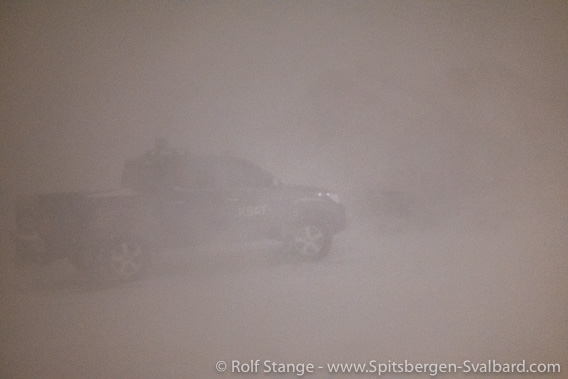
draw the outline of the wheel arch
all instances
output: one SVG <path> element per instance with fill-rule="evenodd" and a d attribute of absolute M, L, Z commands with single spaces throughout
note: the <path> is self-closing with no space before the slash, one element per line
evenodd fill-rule
<path fill-rule="evenodd" d="M 302 200 L 295 203 L 292 218 L 292 222 L 296 224 L 296 223 L 305 221 L 309 220 L 323 223 L 326 227 L 330 227 L 332 223 L 332 217 L 331 212 L 327 209 L 326 205 L 323 200 Z"/>

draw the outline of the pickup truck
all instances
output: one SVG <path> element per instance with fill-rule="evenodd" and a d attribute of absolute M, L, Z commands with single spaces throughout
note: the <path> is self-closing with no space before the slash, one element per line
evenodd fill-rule
<path fill-rule="evenodd" d="M 167 249 L 182 248 L 221 241 L 246 241 L 272 239 L 281 241 L 284 250 L 306 260 L 317 260 L 326 256 L 330 250 L 333 235 L 346 228 L 346 210 L 334 193 L 319 188 L 284 184 L 259 167 L 243 159 L 227 156 L 196 156 L 175 153 L 162 157 L 149 154 L 127 161 L 124 165 L 121 188 L 117 191 L 85 193 L 56 193 L 21 196 L 15 207 L 16 227 L 12 234 L 18 261 L 22 263 L 46 263 L 59 259 L 67 259 L 79 270 L 111 282 L 123 282 L 138 278 L 144 274 L 156 253 Z"/>

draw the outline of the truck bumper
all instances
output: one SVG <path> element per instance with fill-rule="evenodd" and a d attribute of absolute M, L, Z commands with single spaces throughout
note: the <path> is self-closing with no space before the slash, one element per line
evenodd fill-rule
<path fill-rule="evenodd" d="M 346 229 L 347 225 L 347 219 L 345 206 L 342 204 L 336 204 L 336 210 L 332 213 L 331 232 L 334 234 L 338 233 Z"/>

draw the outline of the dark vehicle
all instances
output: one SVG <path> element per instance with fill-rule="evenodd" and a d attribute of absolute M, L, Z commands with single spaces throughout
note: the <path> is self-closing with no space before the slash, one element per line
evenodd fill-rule
<path fill-rule="evenodd" d="M 243 241 L 269 239 L 282 241 L 283 250 L 294 253 L 302 259 L 317 260 L 327 255 L 330 249 L 333 235 L 344 229 L 346 225 L 345 209 L 336 196 L 326 190 L 303 186 L 285 185 L 263 170 L 247 161 L 227 156 L 215 157 L 188 156 L 175 153 L 164 156 L 147 155 L 126 162 L 123 172 L 121 189 L 113 192 L 79 193 L 60 193 L 22 196 L 16 207 L 17 230 L 13 233 L 18 259 L 22 262 L 48 262 L 62 258 L 68 258 L 78 270 L 90 273 L 109 281 L 123 281 L 137 278 L 144 273 L 150 262 L 150 254 L 158 251 L 220 241 Z"/>

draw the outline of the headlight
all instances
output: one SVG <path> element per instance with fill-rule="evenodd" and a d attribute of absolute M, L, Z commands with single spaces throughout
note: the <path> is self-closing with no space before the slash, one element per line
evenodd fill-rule
<path fill-rule="evenodd" d="M 336 203 L 340 203 L 340 199 L 338 195 L 334 193 L 326 193 L 326 196 L 334 202 Z"/>

